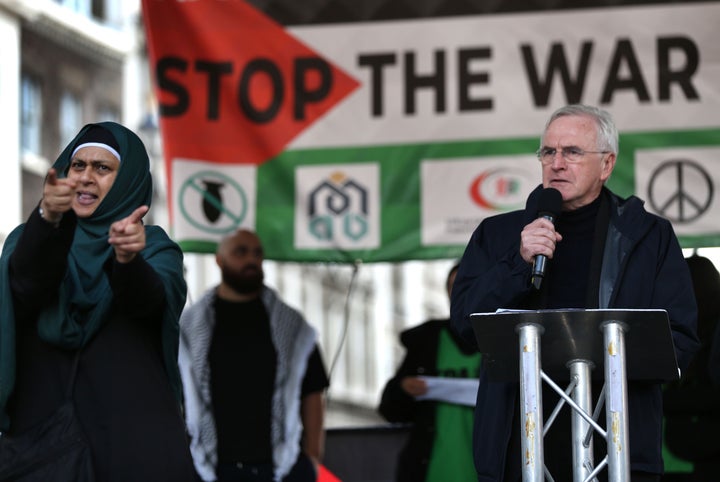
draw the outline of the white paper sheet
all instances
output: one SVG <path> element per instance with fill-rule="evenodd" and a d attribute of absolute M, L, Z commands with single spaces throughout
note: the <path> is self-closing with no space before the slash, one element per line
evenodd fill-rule
<path fill-rule="evenodd" d="M 475 406 L 479 381 L 476 379 L 435 377 L 422 376 L 418 378 L 425 380 L 428 390 L 426 394 L 416 397 L 417 400 L 435 400 L 450 403 L 468 406 Z"/>

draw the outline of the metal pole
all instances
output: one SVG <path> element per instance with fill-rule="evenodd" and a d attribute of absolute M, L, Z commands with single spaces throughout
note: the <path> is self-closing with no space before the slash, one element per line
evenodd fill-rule
<path fill-rule="evenodd" d="M 608 321 L 601 325 L 604 338 L 604 349 L 606 396 L 606 415 L 608 460 L 608 481 L 613 482 L 630 482 L 628 418 L 627 381 L 626 377 L 624 325 L 616 321 Z"/>
<path fill-rule="evenodd" d="M 543 431 L 543 417 L 540 367 L 541 363 L 540 338 L 543 328 L 536 324 L 523 324 L 515 327 L 519 335 L 520 397 L 522 463 L 522 476 L 523 482 L 544 482 L 544 460 L 542 435 Z"/>
<path fill-rule="evenodd" d="M 579 409 L 589 416 L 592 410 L 591 377 L 592 362 L 585 360 L 574 360 L 568 363 L 571 378 L 577 382 L 571 395 L 573 400 L 577 404 L 577 408 L 572 410 L 572 436 L 573 478 L 574 482 L 583 482 L 592 471 L 594 464 L 592 435 L 586 442 L 586 435 L 590 425 L 579 413 Z"/>

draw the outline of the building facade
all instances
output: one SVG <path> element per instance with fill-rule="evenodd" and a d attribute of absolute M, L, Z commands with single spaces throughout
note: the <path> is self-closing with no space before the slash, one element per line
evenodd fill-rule
<path fill-rule="evenodd" d="M 0 223 L 0 231 L 4 235 L 28 215 L 39 201 L 45 174 L 61 150 L 85 123 L 112 119 L 136 129 L 141 123 L 144 108 L 142 90 L 148 91 L 149 81 L 141 82 L 144 52 L 139 35 L 139 1 L 112 0 L 0 0 L 0 33 L 3 39 L 2 63 L 0 101 L 6 108 L 2 109 L 4 146 L 12 146 L 13 155 L 5 159 L 13 179 L 3 179 L 3 191 L 17 192 L 17 204 L 3 213 Z"/>

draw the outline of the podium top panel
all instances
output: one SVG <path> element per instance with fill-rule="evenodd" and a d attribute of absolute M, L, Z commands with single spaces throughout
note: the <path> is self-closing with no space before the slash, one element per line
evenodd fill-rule
<path fill-rule="evenodd" d="M 678 370 L 668 316 L 665 310 L 585 309 L 561 309 L 557 310 L 531 310 L 525 311 L 503 310 L 492 313 L 477 313 L 469 315 L 479 348 L 488 367 L 490 379 L 500 381 L 517 381 L 519 376 L 519 341 L 517 326 L 530 323 L 541 327 L 541 363 L 543 371 L 554 379 L 569 380 L 568 361 L 580 359 L 591 361 L 595 367 L 592 373 L 593 379 L 604 379 L 604 359 L 602 326 L 607 322 L 620 322 L 624 328 L 626 373 L 628 380 L 640 380 L 665 382 L 679 379 Z"/>

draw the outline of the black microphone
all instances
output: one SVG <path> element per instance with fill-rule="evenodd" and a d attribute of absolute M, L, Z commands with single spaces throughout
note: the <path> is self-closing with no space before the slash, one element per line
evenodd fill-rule
<path fill-rule="evenodd" d="M 562 195 L 557 189 L 551 188 L 544 188 L 540 194 L 538 204 L 538 218 L 544 218 L 549 220 L 554 223 L 561 210 L 562 204 Z M 531 282 L 535 289 L 540 289 L 541 283 L 545 273 L 547 262 L 547 257 L 538 253 L 534 260 L 531 278 Z"/>

